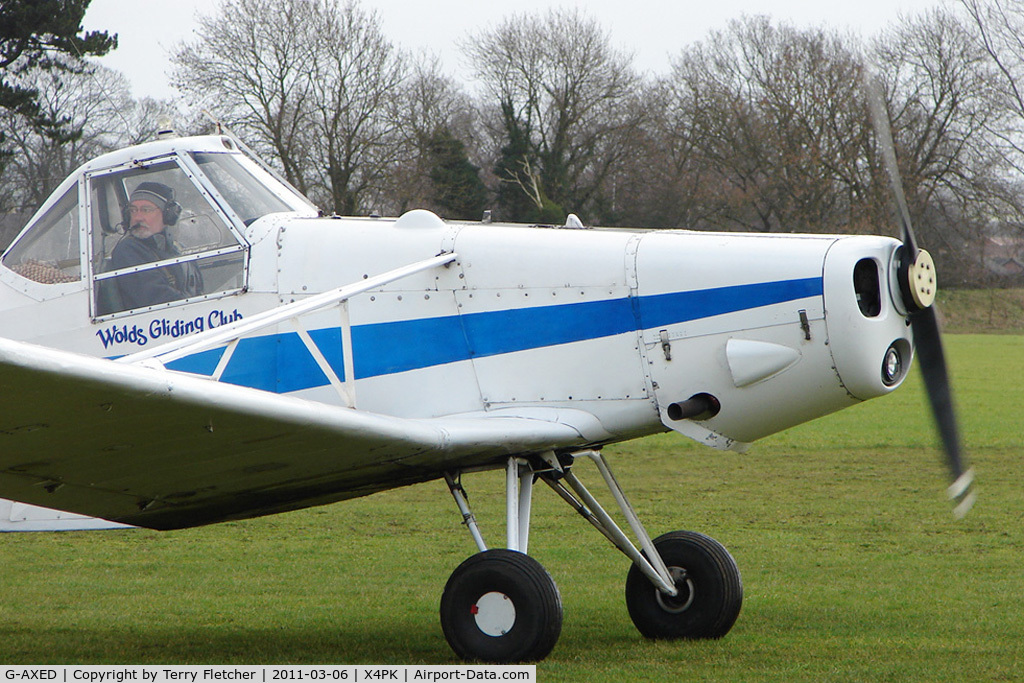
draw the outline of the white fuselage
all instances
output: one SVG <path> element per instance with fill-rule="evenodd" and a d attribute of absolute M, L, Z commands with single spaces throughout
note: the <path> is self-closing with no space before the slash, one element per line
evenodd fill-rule
<path fill-rule="evenodd" d="M 445 252 L 459 255 L 453 264 L 421 273 L 354 298 L 349 304 L 357 409 L 402 417 L 426 417 L 507 409 L 581 407 L 596 417 L 595 441 L 617 440 L 670 427 L 716 447 L 734 447 L 892 389 L 880 381 L 881 357 L 896 339 L 910 340 L 884 280 L 897 242 L 885 238 L 859 237 L 717 234 L 669 231 L 581 230 L 444 222 L 428 212 L 413 212 L 397 220 L 268 216 L 250 226 L 249 280 L 245 293 L 96 320 L 90 316 L 89 289 L 82 283 L 43 285 L 27 282 L 0 290 L 4 336 L 102 357 L 117 357 L 183 338 L 259 312 Z M 340 401 L 291 328 L 284 324 L 242 344 L 224 375 L 224 381 L 331 402 Z M 851 275 L 854 262 L 866 258 L 877 262 L 885 305 L 876 317 L 860 313 Z M 329 361 L 343 370 L 339 312 L 333 309 L 312 314 L 304 323 Z M 666 414 L 667 405 L 704 392 L 719 398 L 722 412 L 708 421 L 672 421 Z M 210 359 L 200 356 L 170 367 L 209 372 Z M 56 288 L 61 294 L 40 300 L 35 290 Z"/>

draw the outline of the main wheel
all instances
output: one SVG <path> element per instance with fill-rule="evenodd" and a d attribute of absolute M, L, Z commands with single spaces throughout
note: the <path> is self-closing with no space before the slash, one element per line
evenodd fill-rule
<path fill-rule="evenodd" d="M 655 546 L 665 563 L 679 592 L 674 598 L 664 594 L 634 565 L 630 568 L 626 583 L 626 603 L 631 618 L 642 635 L 652 639 L 713 639 L 722 637 L 730 630 L 739 614 L 742 603 L 742 585 L 738 569 L 731 555 L 722 545 L 710 537 L 691 531 L 676 531 L 665 534 L 654 540 Z"/>
<path fill-rule="evenodd" d="M 465 660 L 495 663 L 515 663 L 541 660 L 550 653 L 560 634 L 562 622 L 562 607 L 558 588 L 548 573 L 537 561 L 522 553 L 501 549 L 483 551 L 467 559 L 453 572 L 446 585 L 440 603 L 441 625 L 447 641 L 458 656 Z"/>

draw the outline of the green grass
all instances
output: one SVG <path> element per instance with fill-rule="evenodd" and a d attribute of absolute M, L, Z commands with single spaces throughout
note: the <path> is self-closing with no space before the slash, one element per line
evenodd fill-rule
<path fill-rule="evenodd" d="M 1024 679 L 1024 484 L 1021 473 L 1021 408 L 1024 404 L 1024 336 L 954 334 L 946 338 L 967 448 L 978 471 L 980 500 L 968 519 L 955 522 L 942 492 L 946 483 L 917 375 L 894 394 L 759 442 L 746 455 L 706 450 L 676 435 L 661 435 L 605 449 L 611 462 L 652 533 L 687 527 L 715 536 L 731 550 L 744 576 L 745 604 L 733 632 L 718 642 L 651 643 L 639 637 L 626 614 L 622 593 L 628 562 L 543 486 L 536 493 L 531 553 L 548 568 L 561 588 L 566 617 L 561 639 L 551 656 L 537 666 L 539 681 L 1007 681 Z M 175 532 L 126 531 L 0 535 L 0 663 L 456 663 L 438 626 L 437 604 L 449 572 L 474 550 L 443 484 L 436 482 L 322 508 L 262 519 Z M 496 542 L 502 537 L 501 475 L 483 474 L 464 478 L 486 534 Z M 594 468 L 579 464 L 582 478 L 595 481 Z"/>

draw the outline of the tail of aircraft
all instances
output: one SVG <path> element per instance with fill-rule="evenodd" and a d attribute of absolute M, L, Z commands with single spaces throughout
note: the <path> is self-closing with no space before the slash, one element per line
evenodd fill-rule
<path fill-rule="evenodd" d="M 5 499 L 0 499 L 0 532 L 37 531 L 63 531 L 132 528 L 130 526 L 92 517 L 26 504 Z"/>

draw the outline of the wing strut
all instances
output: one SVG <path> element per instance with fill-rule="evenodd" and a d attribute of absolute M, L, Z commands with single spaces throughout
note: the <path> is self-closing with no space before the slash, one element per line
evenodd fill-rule
<path fill-rule="evenodd" d="M 241 338 L 287 321 L 295 328 L 301 340 L 320 369 L 348 407 L 355 407 L 354 362 L 352 354 L 351 331 L 347 302 L 355 296 L 423 271 L 450 264 L 458 257 L 454 252 L 448 252 L 285 305 L 222 326 L 178 341 L 168 343 L 119 358 L 117 362 L 132 364 L 142 364 L 155 361 L 161 365 L 227 344 L 211 378 L 217 382 L 229 363 Z M 300 321 L 301 316 L 332 306 L 339 306 L 341 311 L 341 330 L 345 381 L 341 380 Z"/>

